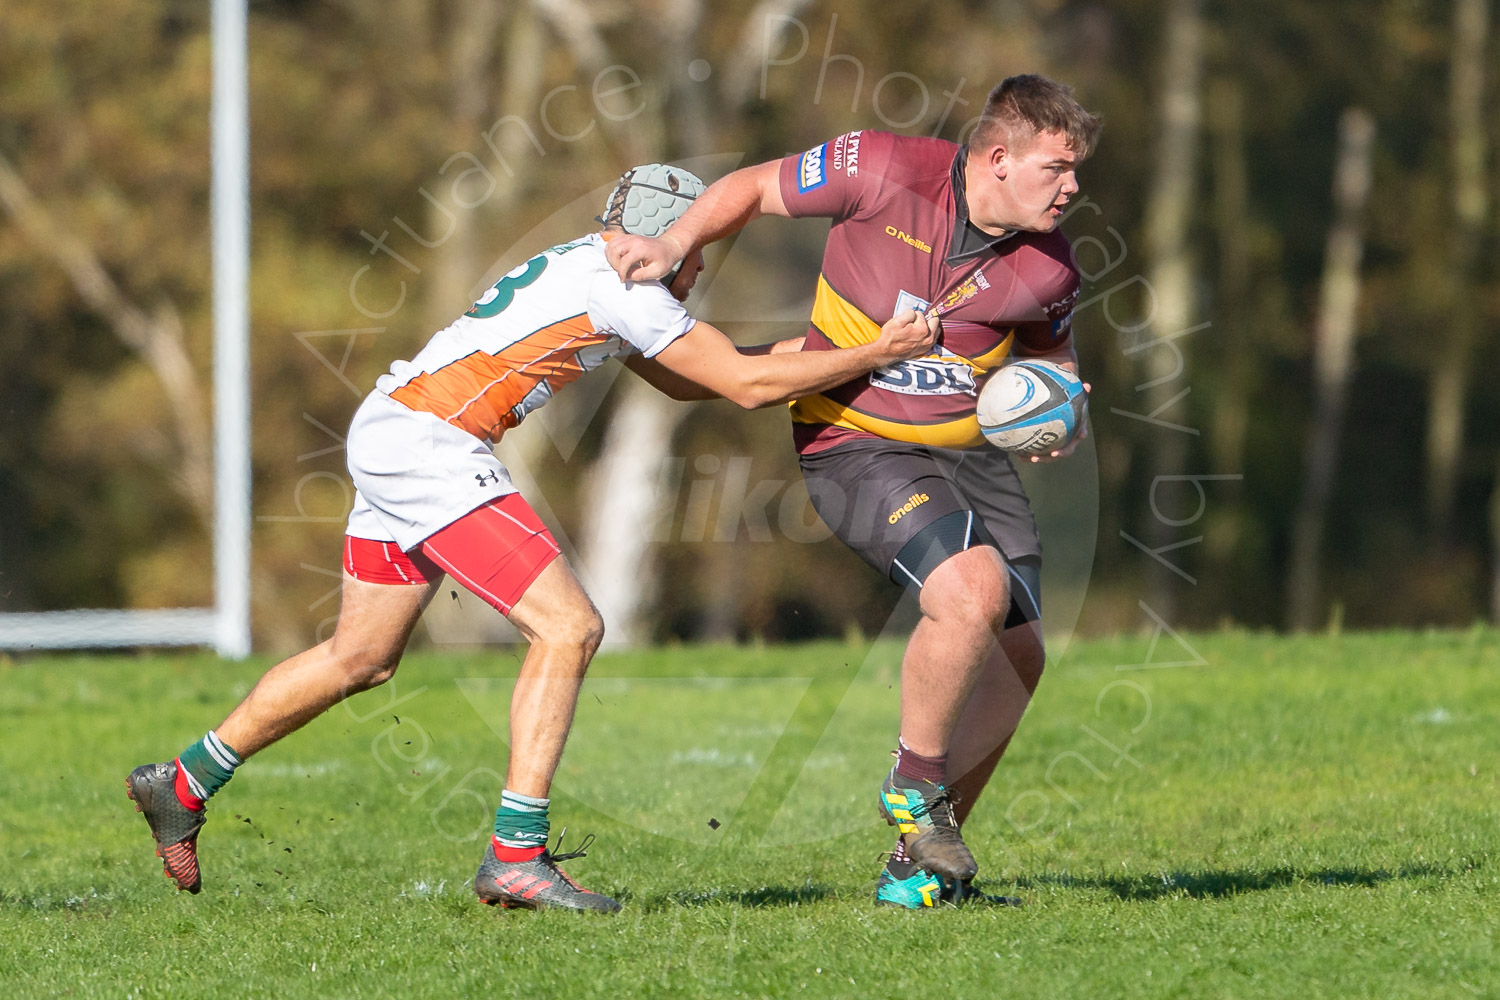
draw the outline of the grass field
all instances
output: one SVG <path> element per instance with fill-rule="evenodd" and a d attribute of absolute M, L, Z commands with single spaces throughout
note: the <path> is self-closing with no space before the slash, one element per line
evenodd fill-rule
<path fill-rule="evenodd" d="M 1500 633 L 1277 638 L 1235 633 L 1188 636 L 1195 657 L 1165 637 L 1152 662 L 1200 659 L 1204 665 L 1126 670 L 1149 659 L 1144 639 L 1077 644 L 1049 672 L 1009 756 L 966 830 L 988 888 L 1023 897 L 1025 905 L 906 914 L 871 905 L 877 854 L 890 845 L 872 802 L 894 735 L 897 646 L 828 644 L 781 648 L 681 648 L 599 657 L 554 794 L 554 825 L 599 836 L 588 858 L 568 864 L 578 879 L 627 902 L 619 918 L 495 911 L 478 904 L 469 887 L 504 769 L 504 707 L 515 654 L 413 655 L 390 686 L 361 696 L 255 759 L 213 803 L 200 846 L 206 876 L 202 896 L 179 895 L 160 874 L 145 825 L 124 796 L 123 777 L 133 764 L 169 757 L 219 719 L 266 664 L 226 667 L 205 656 L 54 658 L 0 666 L 0 997 L 583 997 L 588 996 L 1423 997 L 1500 997 Z"/>

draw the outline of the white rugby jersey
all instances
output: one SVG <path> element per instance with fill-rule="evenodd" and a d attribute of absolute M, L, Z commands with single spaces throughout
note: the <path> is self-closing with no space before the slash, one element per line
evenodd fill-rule
<path fill-rule="evenodd" d="M 693 327 L 695 321 L 660 282 L 622 282 L 605 257 L 603 234 L 597 233 L 548 249 L 507 273 L 458 320 L 435 335 L 412 361 L 398 361 L 376 383 L 377 389 L 412 410 L 432 414 L 491 445 L 564 386 L 613 357 L 638 351 L 651 358 Z"/>

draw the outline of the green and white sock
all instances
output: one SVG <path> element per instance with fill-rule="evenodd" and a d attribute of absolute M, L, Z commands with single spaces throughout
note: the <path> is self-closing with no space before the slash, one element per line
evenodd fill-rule
<path fill-rule="evenodd" d="M 198 807 L 220 789 L 233 775 L 235 769 L 243 763 L 237 753 L 220 739 L 214 731 L 209 731 L 203 739 L 191 745 L 177 758 L 181 774 L 185 779 L 188 792 L 199 801 L 199 805 L 190 807 Z"/>
<path fill-rule="evenodd" d="M 501 803 L 496 813 L 494 835 L 498 845 L 515 849 L 545 848 L 549 833 L 548 809 L 551 799 L 526 796 L 504 788 L 502 792 Z"/>

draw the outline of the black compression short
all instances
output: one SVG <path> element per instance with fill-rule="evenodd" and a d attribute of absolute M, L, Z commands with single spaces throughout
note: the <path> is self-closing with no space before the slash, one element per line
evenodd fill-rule
<path fill-rule="evenodd" d="M 876 439 L 854 439 L 800 458 L 812 505 L 837 536 L 868 563 L 899 584 L 919 589 L 932 569 L 950 556 L 978 544 L 998 548 L 1011 570 L 1012 611 L 1006 626 L 1039 619 L 1040 542 L 1027 497 L 1008 455 L 994 448 L 954 450 Z"/>

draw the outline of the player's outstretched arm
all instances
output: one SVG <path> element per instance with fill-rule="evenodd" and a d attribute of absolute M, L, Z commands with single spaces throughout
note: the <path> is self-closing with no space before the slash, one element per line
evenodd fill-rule
<path fill-rule="evenodd" d="M 674 224 L 656 238 L 627 234 L 611 238 L 605 250 L 608 260 L 623 280 L 639 281 L 663 278 L 693 251 L 734 233 L 762 214 L 788 215 L 780 190 L 778 175 L 780 161 L 771 161 L 732 172 L 709 186 Z"/>
<path fill-rule="evenodd" d="M 676 401 L 701 401 L 722 398 L 718 393 L 670 369 L 655 359 L 636 354 L 623 359 L 624 365 L 658 391 Z"/>
<path fill-rule="evenodd" d="M 837 386 L 879 367 L 929 353 L 940 329 L 940 321 L 914 310 L 898 315 L 883 325 L 877 341 L 849 348 L 820 351 L 776 351 L 755 355 L 740 352 L 722 332 L 702 321 L 655 356 L 655 360 L 667 370 L 747 409 L 777 405 Z"/>
<path fill-rule="evenodd" d="M 655 359 L 635 354 L 624 359 L 624 364 L 649 384 L 672 399 L 680 401 L 698 401 L 722 398 L 718 393 L 671 370 Z M 762 357 L 770 354 L 793 353 L 801 350 L 805 337 L 801 336 L 771 343 L 749 346 L 736 346 L 737 353 L 749 357 Z"/>

